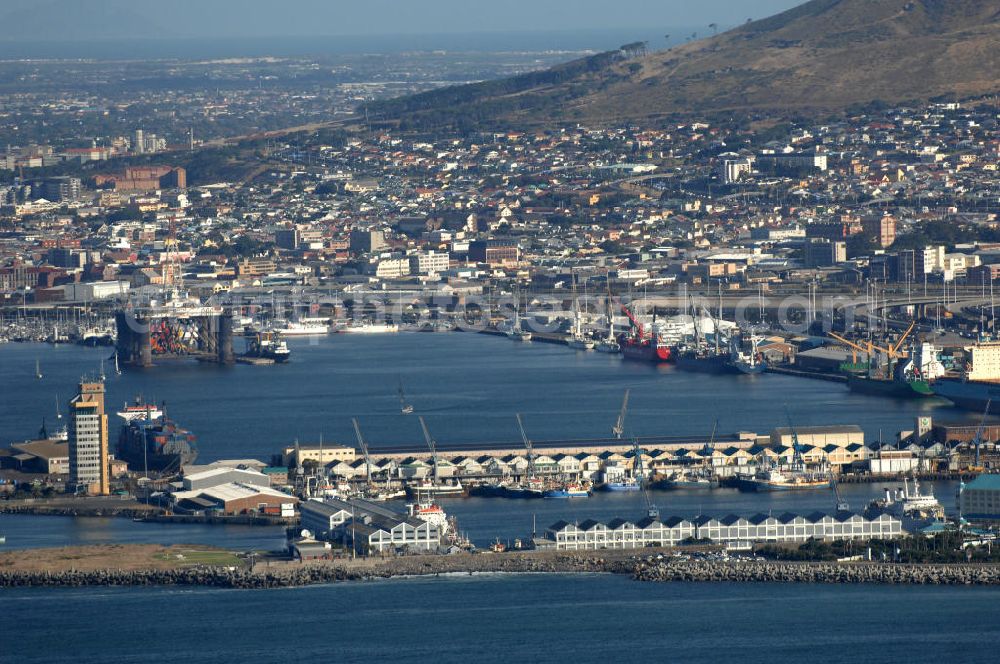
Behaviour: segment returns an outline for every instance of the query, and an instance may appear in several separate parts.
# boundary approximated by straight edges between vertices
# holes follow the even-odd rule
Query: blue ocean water
[[[671,44],[681,43],[692,28],[678,26],[661,28],[648,26],[632,28],[550,31],[489,31],[465,33],[372,35],[337,36],[169,38],[158,39],[58,40],[14,40],[0,41],[0,58],[107,59],[152,59],[171,58],[188,59],[266,56],[315,56],[364,53],[401,53],[417,51],[483,52],[608,50],[639,40],[648,40],[653,50],[665,47],[664,32],[673,33]]]
[[[155,588],[22,589],[0,591],[6,609],[0,615],[0,662],[33,663],[231,662],[325,661],[338,662],[575,662],[635,661],[772,663],[793,662],[865,663],[993,662],[1000,631],[993,610],[1000,598],[1000,588],[784,585],[772,584],[649,584],[611,575],[477,575],[336,584],[292,589],[251,591]]]

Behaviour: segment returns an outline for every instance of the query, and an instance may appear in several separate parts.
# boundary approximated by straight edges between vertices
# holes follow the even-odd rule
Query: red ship
[[[646,334],[643,326],[635,317],[627,305],[622,305],[621,309],[629,319],[631,326],[631,332],[620,341],[623,357],[636,360],[659,363],[672,361],[674,357],[671,347],[662,343],[655,333]]]

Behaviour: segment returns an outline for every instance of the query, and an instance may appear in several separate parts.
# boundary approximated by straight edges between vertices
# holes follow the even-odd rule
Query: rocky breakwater
[[[446,556],[412,556],[351,561],[314,561],[303,563],[288,563],[265,566],[258,564],[254,571],[239,567],[191,567],[179,569],[99,570],[32,571],[0,570],[0,587],[31,587],[138,586],[202,586],[226,588],[278,588],[347,581],[359,581],[416,576],[434,576],[447,574],[530,573],[633,573],[638,559],[632,556],[572,554],[526,553],[500,554],[462,554]]]
[[[746,582],[872,584],[963,585],[1000,585],[1000,565],[952,565],[876,563],[781,562],[746,560],[717,561],[658,559],[650,558],[635,564],[633,575],[637,580],[667,582]]]

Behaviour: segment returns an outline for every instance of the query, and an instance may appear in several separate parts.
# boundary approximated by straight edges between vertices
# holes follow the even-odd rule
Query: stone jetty
[[[766,582],[789,583],[954,585],[1000,585],[1000,565],[862,563],[782,562],[750,560],[710,561],[648,558],[635,564],[632,577],[644,581],[673,582]]]
[[[485,553],[442,556],[409,556],[386,559],[330,561],[312,561],[304,563],[285,563],[266,566],[259,562],[254,572],[242,567],[188,567],[176,569],[149,569],[127,570],[115,569],[43,571],[35,570],[0,570],[0,588],[38,586],[59,587],[108,586],[202,586],[226,588],[278,588],[347,581],[363,581],[398,577],[429,576],[449,574],[530,573],[632,573],[636,563],[634,556],[615,555],[559,554],[524,552],[501,554]]]
[[[846,563],[683,559],[664,554],[636,555],[634,551],[600,551],[596,552],[525,552],[462,554],[443,556],[409,556],[381,559],[259,563],[253,571],[243,566],[218,567],[196,566],[173,569],[104,569],[51,571],[34,569],[0,568],[0,587],[169,586],[197,586],[251,589],[281,588],[348,581],[367,581],[391,578],[456,574],[527,573],[609,573],[627,575],[639,581],[662,582],[693,582],[966,585],[1000,585],[1000,565],[917,565],[886,563]]]

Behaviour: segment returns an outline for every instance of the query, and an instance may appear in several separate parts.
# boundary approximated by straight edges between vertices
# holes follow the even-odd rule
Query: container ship
[[[158,471],[176,470],[195,461],[198,454],[196,439],[192,433],[180,427],[161,413],[160,417],[154,419],[140,418],[127,419],[120,433],[117,452],[118,457],[127,461],[132,467]]]

